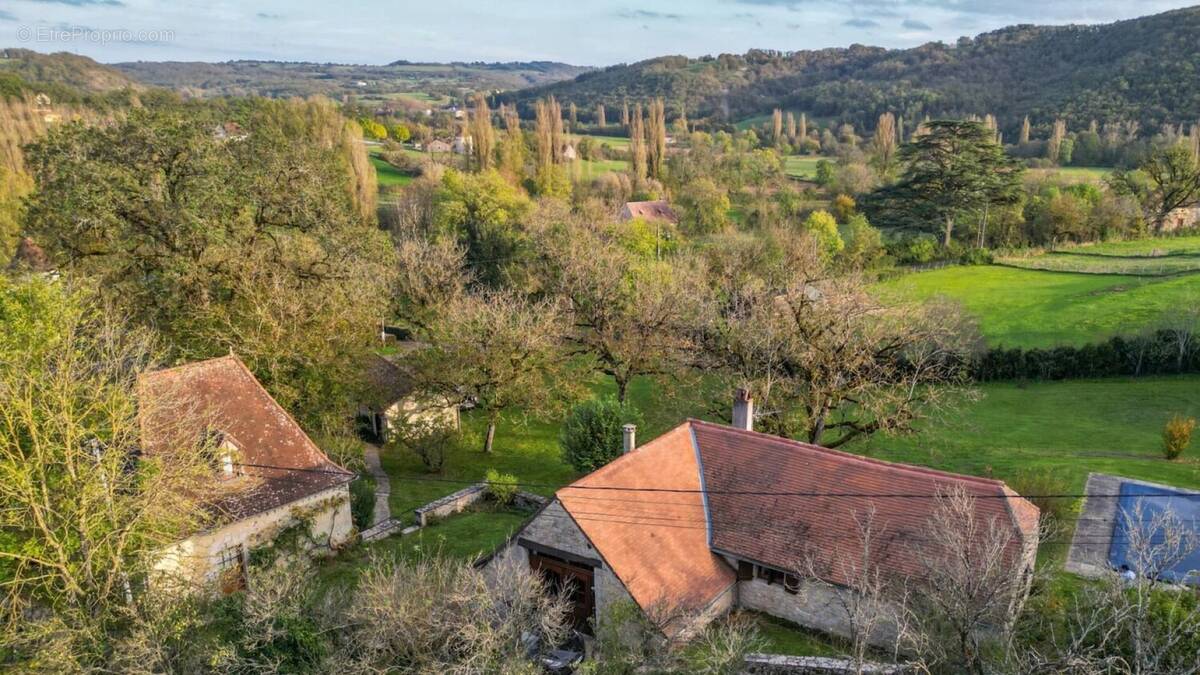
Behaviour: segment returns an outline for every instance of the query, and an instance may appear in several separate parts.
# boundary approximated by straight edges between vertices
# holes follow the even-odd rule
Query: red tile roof
[[[246,476],[231,484],[210,507],[221,514],[236,519],[259,513],[316,493],[345,482],[354,475],[332,462],[261,385],[240,359],[231,355],[147,373],[139,377],[138,390],[144,450],[147,454],[163,453],[197,444],[199,434],[217,430],[237,446],[239,468]]]
[[[648,220],[664,220],[677,224],[679,219],[676,213],[665,200],[657,200],[653,201],[628,202],[623,206],[627,219],[640,218]]]
[[[1012,529],[1011,553],[1017,557],[1025,545],[1036,544],[1038,509],[1007,487],[1003,482],[872,459],[775,436],[692,420],[701,459],[714,549],[784,570],[793,570],[809,562],[836,584],[861,558],[860,524],[870,515],[876,551],[874,562],[881,569],[903,576],[919,577],[923,572],[919,543],[929,537],[929,523],[939,502],[930,495],[946,494],[957,488],[981,498],[972,501],[982,523],[996,522]]]
[[[1037,546],[1038,509],[1001,482],[872,459],[774,436],[691,420],[559,491],[556,496],[642,608],[698,609],[708,604],[735,580],[734,572],[715,551],[791,572],[810,562],[832,583],[844,582],[843,574],[862,557],[857,524],[873,508],[873,528],[883,542],[892,541],[901,545],[878,544],[875,563],[888,572],[919,577],[923,571],[914,543],[928,536],[929,521],[936,508],[936,499],[911,495],[938,495],[957,487],[984,498],[973,501],[986,523],[993,519],[1013,531],[1012,553],[1018,556],[1024,547]]]
[[[641,607],[669,612],[702,609],[736,581],[732,569],[709,550],[704,523],[704,511],[699,472],[689,426],[685,423],[557,492],[557,497]],[[686,489],[683,493],[645,492],[646,488]],[[629,491],[597,489],[607,487],[633,488]]]

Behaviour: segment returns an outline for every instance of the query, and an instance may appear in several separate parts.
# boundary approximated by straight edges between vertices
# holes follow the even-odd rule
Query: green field
[[[811,156],[789,155],[784,158],[784,168],[786,175],[809,180],[815,179],[816,175],[816,164],[823,159],[830,159],[819,156]]]
[[[1186,275],[1162,278],[1079,274],[1016,269],[1000,266],[955,266],[927,272],[915,273],[882,283],[875,288],[882,296],[923,300],[943,295],[960,302],[968,312],[978,318],[980,329],[990,345],[1037,347],[1094,342],[1112,335],[1136,332],[1161,323],[1169,312],[1200,296],[1200,275]]]
[[[1200,271],[1200,255],[1138,255],[1118,256],[1082,251],[1063,251],[1028,257],[1000,259],[1003,264],[1033,270],[1045,270],[1086,274],[1106,274],[1163,276]]]
[[[370,160],[375,168],[377,176],[377,183],[379,187],[398,186],[403,186],[412,182],[413,177],[402,172],[376,155],[371,153]]]
[[[1060,252],[1067,252],[1089,255],[1119,257],[1123,256],[1156,257],[1182,255],[1200,255],[1200,236],[1183,236],[1179,237],[1106,242],[1060,249]]]
[[[589,136],[601,144],[606,144],[615,149],[628,149],[631,140],[625,136],[593,135]]]
[[[1083,182],[1099,182],[1112,172],[1112,168],[1108,167],[1058,167],[1046,169],[1028,169],[1029,175],[1033,177],[1052,177],[1061,181],[1076,183]]]

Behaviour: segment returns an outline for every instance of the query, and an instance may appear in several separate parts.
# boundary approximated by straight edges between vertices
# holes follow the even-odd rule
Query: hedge
[[[1177,347],[1178,340],[1172,331],[1161,329],[1143,336],[1117,336],[1103,342],[1077,346],[1062,346],[1050,348],[992,348],[978,356],[972,364],[972,377],[978,381],[1019,380],[1054,380],[1124,376],[1140,376],[1200,372],[1200,336],[1193,337],[1180,360]]]

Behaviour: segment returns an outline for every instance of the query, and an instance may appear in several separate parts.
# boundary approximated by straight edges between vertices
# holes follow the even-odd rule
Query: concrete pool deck
[[[1131,484],[1189,494],[1200,494],[1193,490],[1109,474],[1090,473],[1085,488],[1085,497],[1064,567],[1066,571],[1095,579],[1113,570],[1109,560],[1110,547],[1119,515],[1121,484]]]

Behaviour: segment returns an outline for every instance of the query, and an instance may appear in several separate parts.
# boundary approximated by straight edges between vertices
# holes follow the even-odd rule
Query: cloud
[[[75,7],[94,6],[103,6],[122,7],[126,5],[120,0],[29,0],[32,2],[44,4],[61,4]]]
[[[16,21],[17,17],[10,12],[4,10],[0,10],[0,21]]]
[[[256,15],[257,18],[267,20],[282,20],[286,17],[281,14],[270,13],[262,12],[258,12]]]
[[[617,14],[618,17],[629,19],[644,20],[668,20],[677,21],[683,19],[682,15],[671,13],[666,13],[648,10],[638,9],[621,10]]]
[[[922,21],[911,19],[905,19],[902,23],[902,27],[909,30],[926,31],[931,31],[933,27]]]
[[[857,18],[851,19],[844,22],[843,25],[855,28],[871,28],[878,27],[879,23],[871,19]]]

